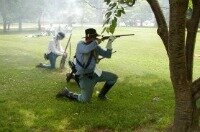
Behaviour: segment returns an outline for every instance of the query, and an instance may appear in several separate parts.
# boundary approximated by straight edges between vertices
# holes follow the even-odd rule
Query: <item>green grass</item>
[[[65,80],[65,75],[69,69],[62,71],[58,69],[53,71],[34,68],[40,62],[44,62],[43,58],[43,54],[46,50],[50,37],[26,38],[24,34],[12,34],[0,35],[0,112],[0,131],[40,131],[56,131],[60,132],[65,131],[143,131],[149,132],[162,131],[173,122],[173,118],[174,96],[169,77],[169,71],[167,55],[163,45],[154,28],[118,28],[116,34],[135,33],[135,36],[119,38],[114,42],[113,47],[117,52],[113,55],[111,59],[103,59],[99,65],[101,69],[116,73],[119,77],[118,82],[108,94],[110,100],[106,101],[101,101],[97,99],[97,91],[101,89],[103,83],[97,84],[91,102],[86,104],[82,103],[74,102],[67,100],[56,100],[55,95],[59,90],[67,85],[72,91],[80,91],[74,82],[67,84]],[[198,34],[197,42],[195,52],[195,57],[194,74],[195,78],[199,76],[200,62],[198,56],[200,53],[200,34]],[[72,45],[73,55],[76,44],[84,34],[84,29],[74,29],[72,39]],[[64,46],[67,42],[66,38],[63,42]],[[105,47],[104,43],[101,47]]]

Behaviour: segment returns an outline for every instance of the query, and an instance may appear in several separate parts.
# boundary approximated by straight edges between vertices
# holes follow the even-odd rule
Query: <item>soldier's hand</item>
[[[113,41],[117,38],[116,37],[112,36],[110,36],[106,46],[106,48],[111,50],[112,49],[112,45]]]
[[[114,36],[110,36],[108,40],[109,42],[110,43],[111,43],[117,38]]]

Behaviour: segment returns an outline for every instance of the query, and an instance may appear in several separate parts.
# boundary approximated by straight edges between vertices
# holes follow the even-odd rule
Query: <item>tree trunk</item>
[[[193,9],[190,14],[190,18],[191,19],[187,20],[187,26],[186,24],[187,30],[186,47],[186,53],[187,69],[187,77],[188,81],[192,82],[193,78],[193,60],[195,45],[196,40],[196,36],[198,29],[199,20],[200,16],[200,0],[193,0]]]
[[[186,132],[190,130],[192,126],[193,112],[194,111],[193,104],[194,102],[192,98],[191,85],[191,84],[187,79],[187,69],[186,65],[185,48],[185,38],[186,12],[188,4],[188,0],[177,0],[179,1],[170,0],[170,14],[169,35],[169,57],[170,75],[175,95],[175,107],[174,120],[174,124],[172,130],[174,132]]]
[[[187,79],[191,84],[193,80],[193,60],[196,38],[196,33],[197,35],[199,21],[200,15],[200,0],[192,0],[193,6],[193,10],[192,10],[190,19],[187,22],[187,26],[186,24],[187,30],[186,47],[186,51],[187,73]],[[193,98],[193,110],[194,108],[193,115],[192,124],[193,128],[198,128],[199,120],[199,116],[198,109],[196,105],[196,101],[194,97]],[[195,87],[194,89],[196,89]]]
[[[22,31],[22,21],[20,16],[19,21],[19,26],[18,30],[21,31]]]
[[[168,26],[164,17],[163,13],[157,0],[147,0],[151,7],[152,11],[153,11],[157,22],[158,28],[157,33],[161,38],[168,54],[169,60],[170,76],[175,96],[175,104],[174,121],[174,125],[170,130],[173,132],[200,132],[199,126],[200,108],[197,107],[196,102],[200,97],[200,78],[193,82],[192,74],[193,72],[193,61],[194,49],[196,38],[196,33],[198,29],[198,25],[200,17],[200,0],[192,0],[193,10],[191,20],[187,24],[187,37],[185,42],[186,35],[185,31],[186,25],[186,13],[188,6],[189,0],[169,0],[170,9],[170,13],[169,32],[168,30]],[[136,0],[132,0],[133,3]]]
[[[3,4],[2,9],[2,10],[0,14],[2,15],[3,21],[3,31],[5,34],[6,30],[7,18],[6,7],[6,3],[7,5],[6,0],[2,0],[2,6]]]
[[[200,0],[192,0],[193,6],[194,11],[192,15],[192,19],[188,22],[187,26],[188,26],[187,42],[185,45],[185,31],[186,21],[185,23],[186,16],[186,12],[188,4],[188,1],[182,0],[177,1],[171,0],[170,3],[170,22],[169,33],[168,31],[166,22],[157,0],[147,0],[151,7],[156,19],[158,25],[158,29],[157,33],[162,39],[169,57],[170,64],[170,73],[172,84],[174,89],[175,97],[175,108],[174,123],[173,128],[170,130],[176,132],[196,131],[200,131],[198,127],[199,117],[199,110],[196,105],[196,100],[200,98],[200,78],[196,80],[196,81],[192,83],[192,78],[193,54],[196,36],[197,26],[200,16]]]
[[[188,33],[187,34],[187,40],[185,45],[185,42],[186,12],[189,0],[177,0],[179,1],[170,0],[170,21],[169,34],[168,32],[166,22],[162,12],[158,4],[158,0],[147,0],[151,7],[155,15],[158,26],[158,34],[162,39],[169,57],[170,64],[170,73],[172,84],[174,89],[175,97],[175,104],[174,123],[173,127],[170,131],[179,132],[186,132],[200,131],[199,126],[198,128],[199,123],[200,109],[198,109],[196,104],[196,100],[200,98],[200,78],[193,82],[192,80],[193,62],[194,49],[196,38],[196,33],[198,29],[197,26],[199,21],[200,15],[200,0],[192,0],[193,4],[193,8],[194,10],[191,19],[187,24]]]
[[[11,23],[9,22],[8,21],[7,28],[8,32],[10,29],[10,27]]]
[[[38,31],[41,31],[41,18],[39,18],[38,23]]]
[[[3,18],[3,32],[5,33],[7,31],[6,28],[7,22],[6,18]]]
[[[140,19],[140,27],[143,27],[143,21],[144,20]]]

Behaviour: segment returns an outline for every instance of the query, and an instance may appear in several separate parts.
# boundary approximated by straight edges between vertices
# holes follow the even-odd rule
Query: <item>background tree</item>
[[[43,11],[44,6],[44,2],[39,0],[14,0],[16,1],[10,0],[0,0],[0,9],[1,15],[3,19],[3,31],[9,30],[9,27],[10,23],[18,22],[19,26],[19,31],[23,30],[22,29],[22,22],[35,22],[37,19],[38,23],[38,29],[41,29],[41,22],[40,22]],[[8,28],[6,28],[7,26],[8,24]]]
[[[7,32],[5,31],[9,30],[9,25],[12,20],[12,15],[13,17],[12,10],[12,6],[14,5],[12,0],[0,0],[0,12],[2,17],[3,23],[3,32]],[[7,27],[8,24],[8,29]]]
[[[133,7],[125,6],[123,6],[124,9],[126,13],[126,15],[120,16],[122,17],[118,20],[118,24],[119,23],[123,22],[125,25],[126,26],[146,26],[144,22],[152,22],[152,21],[154,17],[153,16],[153,12],[152,14],[151,9],[146,1],[140,1],[142,0],[138,1],[137,1]]]
[[[6,8],[7,4],[6,0],[1,0],[0,2],[0,6],[2,7],[0,7],[2,19],[3,21],[3,32],[6,32],[7,16],[7,13],[8,15]]]
[[[102,19],[103,21],[103,1],[102,0],[98,0],[98,3],[97,0],[96,1],[92,0],[90,0],[87,2],[91,5],[95,5],[93,7],[93,9],[90,9],[94,11],[93,13],[94,13],[96,21],[96,23],[102,24],[103,23]]]
[[[82,17],[82,23],[89,23],[102,24],[103,22],[103,13],[105,10],[103,3],[103,1],[101,0],[95,0],[97,1],[91,0],[79,0],[79,1],[81,5],[80,8],[81,6],[83,14]]]
[[[195,44],[196,37],[200,16],[200,0],[192,0],[192,13],[191,17],[186,21],[188,5],[189,5],[189,0],[169,0],[170,14],[169,26],[167,26],[167,23],[160,6],[159,2],[156,0],[147,0],[155,16],[157,23],[158,27],[157,32],[161,39],[165,47],[169,60],[170,77],[174,91],[175,97],[174,124],[170,130],[174,132],[200,131],[199,126],[199,114],[200,110],[197,106],[196,103],[200,96],[200,78],[193,80],[193,60]],[[110,25],[105,25],[104,31],[106,30],[107,32],[114,33],[116,26],[117,22],[117,18],[121,16],[121,14],[125,14],[124,8],[120,4],[125,4],[129,6],[133,6],[135,4],[135,0],[117,0],[119,1],[104,0],[108,5],[108,9],[106,15],[105,13],[106,19],[105,23]]]
[[[28,1],[26,0],[26,3],[24,11],[25,9],[26,11],[26,15],[25,19],[28,21],[35,22],[35,20],[38,24],[38,30],[41,30],[41,24],[42,26],[41,22],[42,16],[44,12],[45,7],[44,2],[45,1],[37,0],[28,0]]]
[[[23,30],[22,29],[22,22],[25,21],[31,21],[38,20],[38,28],[40,31],[41,27],[41,15],[42,17],[44,3],[42,1],[38,0],[16,0],[15,2],[15,6],[13,6],[14,10],[13,12],[15,13],[15,17],[18,21],[19,25],[19,31]]]

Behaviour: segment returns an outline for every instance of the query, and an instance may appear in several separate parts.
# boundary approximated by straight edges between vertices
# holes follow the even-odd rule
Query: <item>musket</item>
[[[112,35],[116,38],[124,36],[132,36],[136,34],[123,34],[121,35]],[[102,38],[100,39],[104,40],[109,39],[110,36],[102,36]]]
[[[70,43],[71,38],[72,34],[70,34],[67,44],[65,48],[64,53],[61,59],[60,64],[60,68],[63,69],[64,69],[66,58],[67,60],[66,51]],[[64,56],[64,54],[65,54],[65,55]]]

